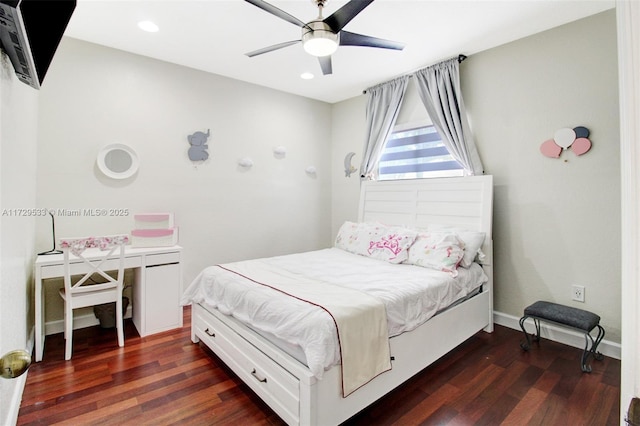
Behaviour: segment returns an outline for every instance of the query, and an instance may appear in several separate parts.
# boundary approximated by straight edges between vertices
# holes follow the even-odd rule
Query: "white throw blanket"
[[[338,334],[342,364],[342,378],[343,396],[345,397],[380,374],[391,369],[390,354],[385,306],[380,300],[363,292],[298,275],[272,265],[262,260],[253,260],[220,265],[219,267],[255,282],[324,309],[333,319]]]

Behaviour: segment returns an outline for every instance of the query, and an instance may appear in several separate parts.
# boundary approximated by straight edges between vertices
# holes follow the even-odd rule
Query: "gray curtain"
[[[414,75],[418,84],[419,94],[435,127],[443,139],[444,144],[450,153],[464,168],[467,175],[477,175],[483,173],[483,167],[475,145],[474,139],[470,129],[460,89],[459,70],[459,60],[454,58],[418,71]]]
[[[363,151],[363,159],[360,171],[361,178],[374,180],[376,177],[379,158],[384,147],[384,145],[396,121],[405,92],[409,76],[403,76],[385,83],[367,89],[368,99],[366,111],[366,120],[367,130],[365,144]]]

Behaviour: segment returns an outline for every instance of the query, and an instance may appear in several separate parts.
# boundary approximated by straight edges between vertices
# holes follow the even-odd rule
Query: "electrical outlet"
[[[572,300],[582,302],[586,301],[585,300],[585,287],[583,286],[577,285],[573,285],[572,288]]]

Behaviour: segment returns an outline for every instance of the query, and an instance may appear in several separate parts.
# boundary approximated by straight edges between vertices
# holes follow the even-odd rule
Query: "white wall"
[[[40,98],[37,205],[54,209],[127,208],[131,215],[124,217],[56,217],[56,236],[127,232],[133,228],[132,213],[170,211],[175,213],[180,230],[180,243],[184,248],[184,285],[188,285],[205,266],[223,262],[323,248],[330,244],[331,185],[330,164],[331,108],[328,104],[65,37],[48,72]],[[123,181],[114,181],[102,176],[95,166],[100,147],[111,143],[126,143],[136,151],[140,159],[140,169],[135,177]],[[189,133],[212,130],[208,143],[210,156],[206,163],[195,165],[187,157]],[[38,248],[44,250],[51,244],[48,223],[43,221],[38,226]],[[48,293],[55,306],[47,305],[46,320],[62,318],[61,303],[54,293]],[[237,165],[237,160],[246,156],[253,158],[254,167],[246,172]],[[273,148],[282,145],[288,149],[285,159],[274,158]],[[307,166],[316,166],[316,177],[305,174]],[[47,288],[55,290],[55,283]]]
[[[360,96],[332,105],[332,141],[331,145],[332,159],[332,197],[333,201],[331,223],[331,231],[332,239],[336,236],[339,228],[345,220],[358,221],[358,207],[360,192],[360,165],[362,161],[362,153],[365,135],[366,103],[366,96]],[[348,177],[345,174],[344,162],[346,155],[351,152],[357,153],[351,160],[351,164],[358,169]]]
[[[29,331],[33,322],[33,310],[30,296],[32,292],[32,275],[34,255],[34,219],[25,211],[18,210],[35,208],[36,172],[37,91],[18,81],[8,58],[3,52],[1,56],[0,83],[0,300],[0,355],[15,349],[29,349],[34,345],[29,339]],[[0,379],[0,424],[7,425],[15,423],[26,375],[12,380]]]
[[[609,341],[620,342],[621,331],[620,304],[620,152],[615,10],[606,12],[470,57],[461,74],[466,104],[486,170],[495,176],[494,244],[495,250],[495,310],[519,317],[524,307],[536,300],[549,300],[593,311],[601,316]],[[592,149],[580,158],[569,152],[563,153],[560,159],[551,159],[540,155],[539,145],[551,137],[557,128],[586,126],[591,132]],[[571,301],[571,284],[586,286],[585,304]]]
[[[606,12],[473,55],[460,65],[464,99],[486,173],[494,175],[495,191],[494,210],[495,310],[519,318],[525,306],[541,298],[593,311],[600,315],[609,341],[620,342],[620,165],[615,10]],[[366,103],[365,95],[334,105],[333,125],[341,135],[334,140],[334,155],[352,150],[361,161],[364,130],[348,123],[359,123]],[[591,130],[592,150],[579,158],[565,152],[560,159],[545,158],[539,151],[540,144],[553,136],[556,129],[583,125]],[[334,183],[333,231],[345,220],[357,218],[357,203],[350,202],[356,184],[350,181],[344,185]],[[571,301],[571,284],[586,286],[585,304]],[[414,111],[417,99],[402,107]],[[347,138],[351,133],[359,139],[357,143]],[[350,207],[337,207],[338,201]]]

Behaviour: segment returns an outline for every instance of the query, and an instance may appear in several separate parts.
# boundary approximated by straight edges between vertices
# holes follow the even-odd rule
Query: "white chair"
[[[115,312],[118,343],[120,347],[124,346],[122,299],[124,272],[124,260],[125,246],[128,242],[128,235],[117,235],[113,236],[77,238],[60,238],[60,247],[63,251],[64,265],[64,289],[60,289],[60,294],[64,301],[64,316],[65,360],[72,359],[73,310],[79,308],[114,302],[116,306]],[[96,274],[100,276],[99,280],[105,281],[97,284],[92,281]],[[74,284],[72,280],[72,275],[81,275],[80,279]],[[109,276],[105,271],[116,271],[116,277]],[[85,249],[92,249],[88,255]]]

